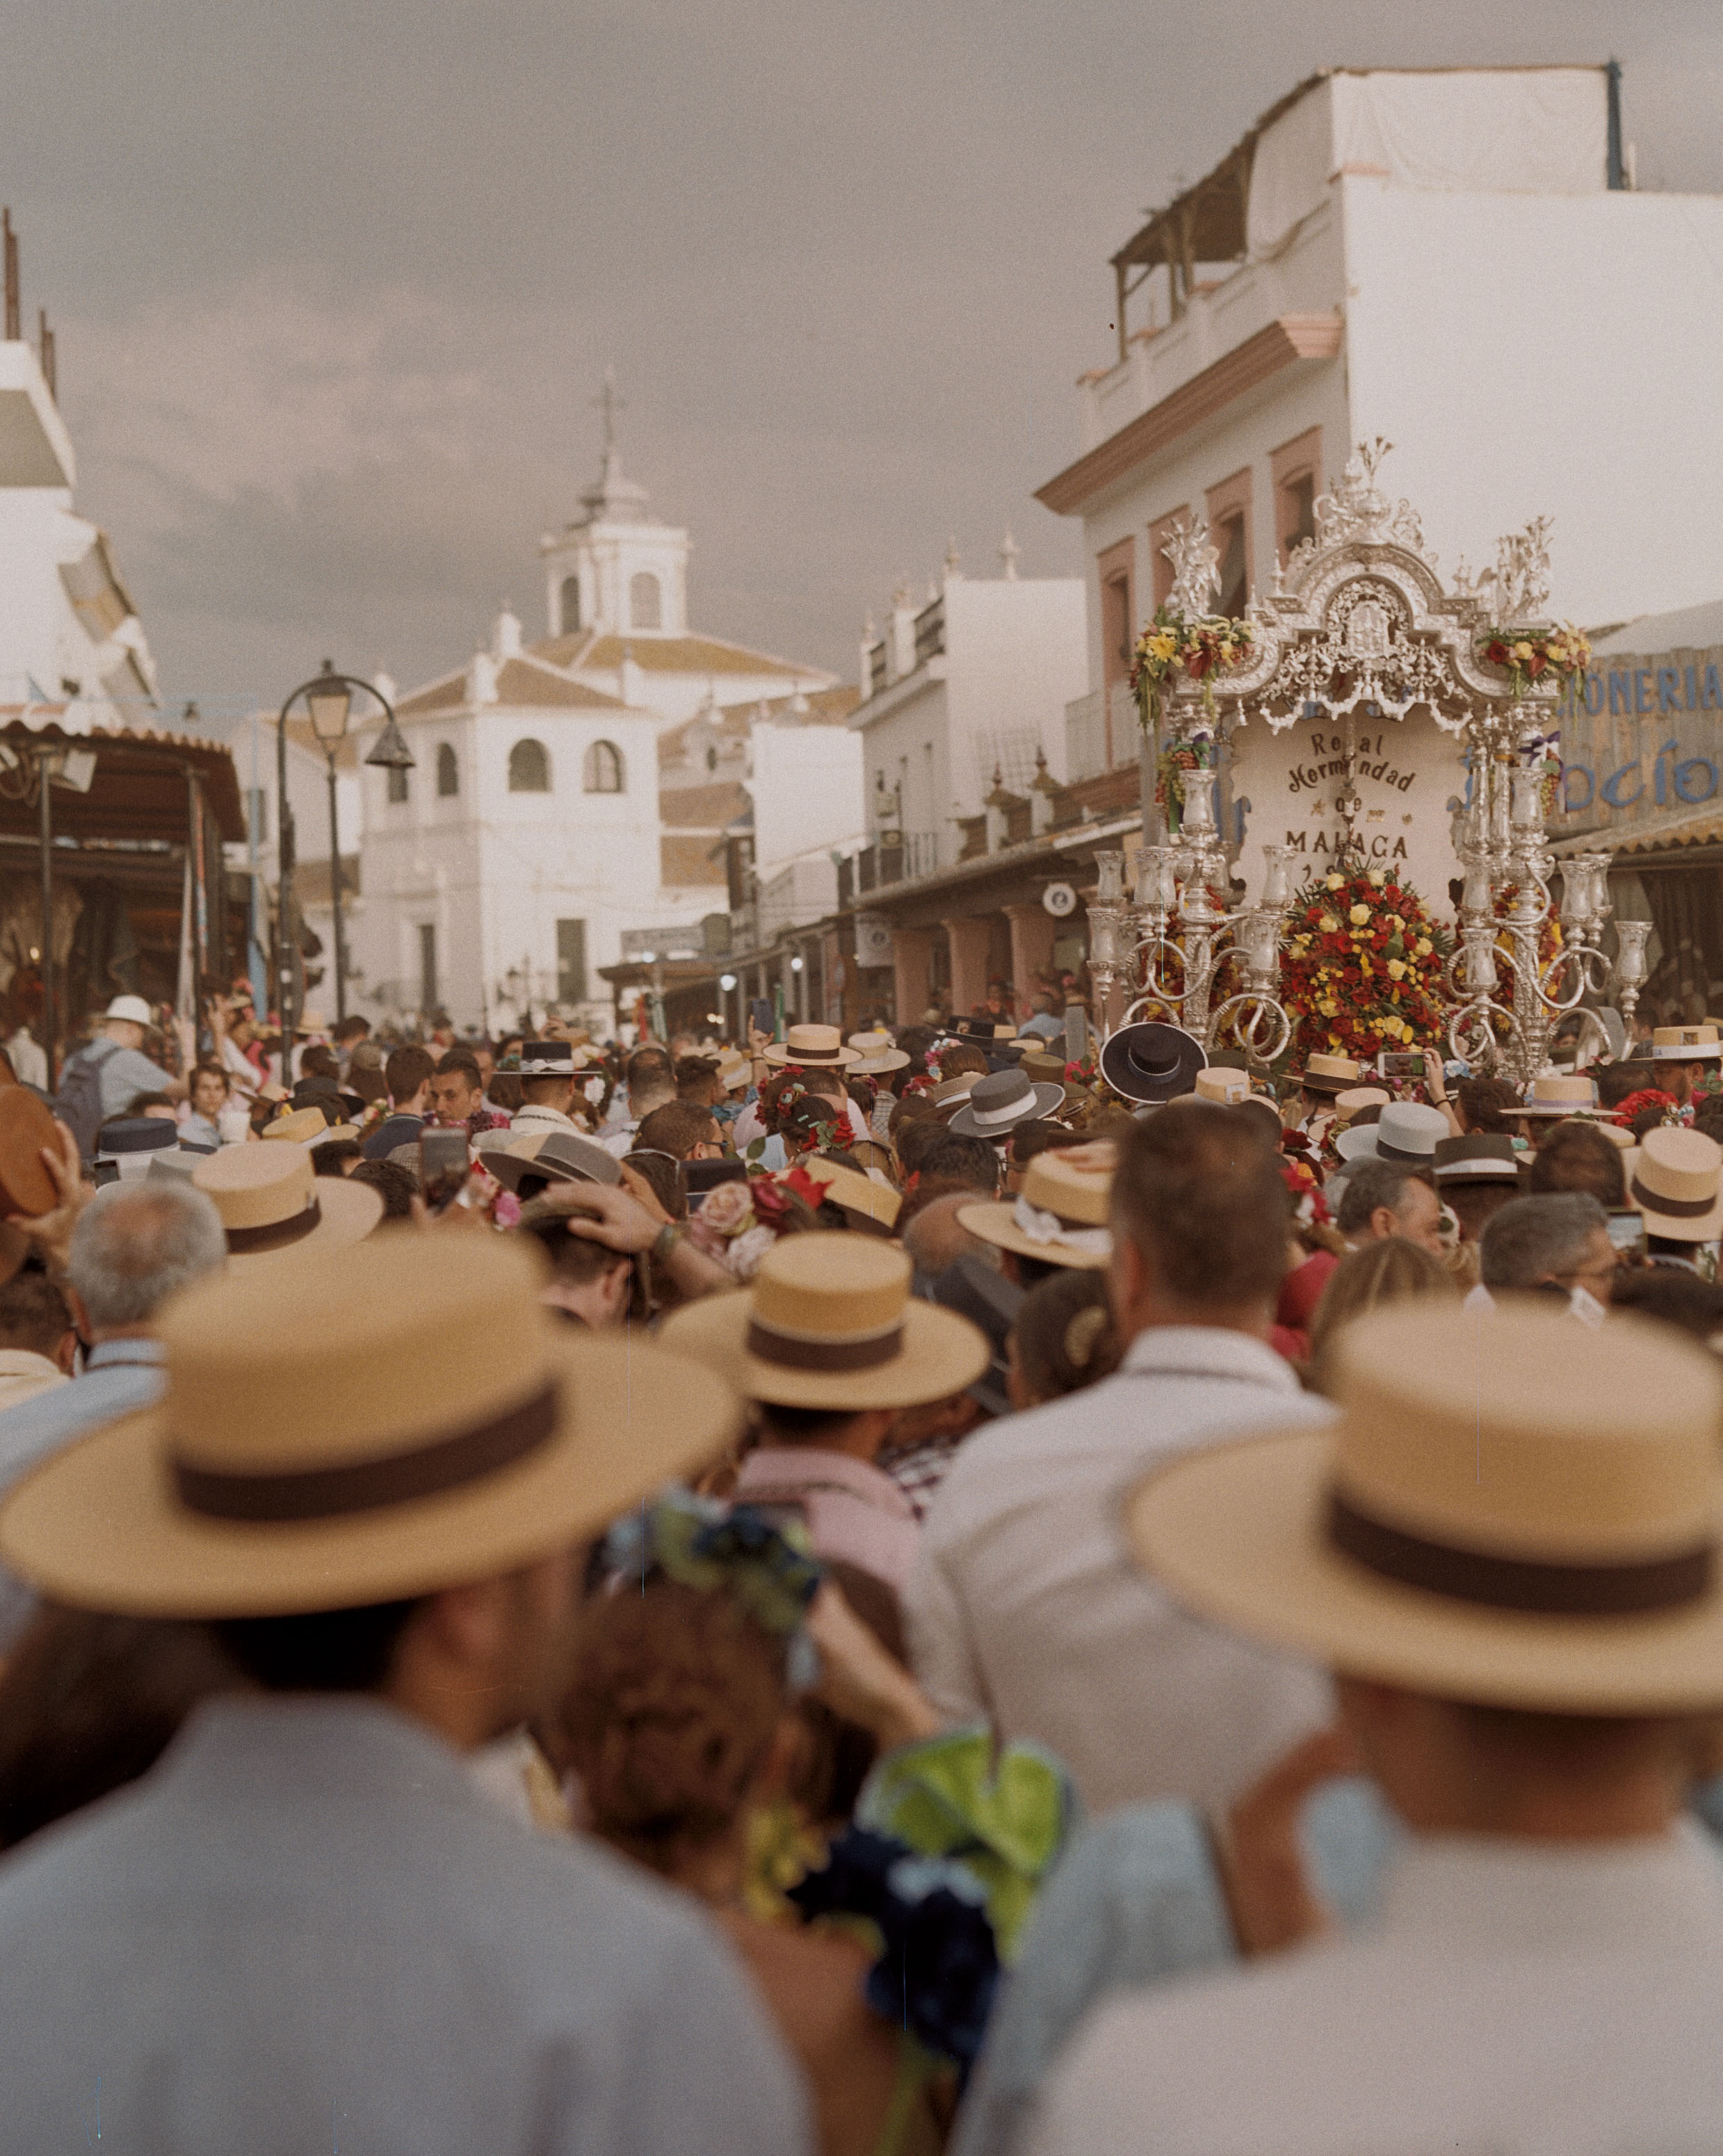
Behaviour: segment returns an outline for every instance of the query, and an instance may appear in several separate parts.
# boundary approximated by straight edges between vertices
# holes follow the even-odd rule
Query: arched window
[[[534,738],[518,740],[511,750],[508,770],[508,788],[511,792],[532,793],[551,792],[550,762],[543,744]]]
[[[661,593],[658,578],[650,572],[641,572],[633,577],[630,583],[630,621],[632,628],[643,630],[658,630],[661,625]]]
[[[560,589],[560,634],[566,635],[578,632],[581,627],[579,583],[577,577],[570,576],[563,581]]]
[[[587,793],[620,793],[625,790],[624,761],[620,749],[610,742],[600,740],[591,744],[586,752],[584,765],[584,788]]]
[[[437,793],[440,798],[453,798],[459,794],[459,772],[456,754],[452,746],[445,742],[439,745],[436,761]]]

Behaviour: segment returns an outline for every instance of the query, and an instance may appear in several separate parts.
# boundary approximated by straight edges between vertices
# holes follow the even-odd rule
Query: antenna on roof
[[[21,319],[18,236],[11,226],[9,207],[0,210],[0,239],[3,239],[4,304],[4,339],[17,341],[21,339]]]

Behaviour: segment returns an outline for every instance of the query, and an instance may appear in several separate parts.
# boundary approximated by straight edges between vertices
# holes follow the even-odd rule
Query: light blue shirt
[[[173,1083],[172,1076],[138,1050],[126,1046],[113,1046],[98,1060],[97,1070],[101,1121],[105,1122],[123,1114],[139,1093],[166,1091]]]
[[[0,1496],[46,1458],[90,1430],[155,1404],[163,1389],[162,1345],[152,1338],[114,1340],[96,1345],[88,1354],[83,1372],[69,1383],[54,1386],[0,1413]],[[0,1568],[0,1654],[8,1650],[35,1607],[33,1592]]]
[[[373,1698],[245,1698],[207,1702],[141,1781],[32,1839],[0,1865],[0,2015],[7,2055],[0,2147],[33,2153],[101,2148],[197,2156],[347,2150],[381,2156],[801,2156],[810,2144],[803,2090],[743,1973],[698,1904],[589,1841],[535,1832],[481,1794],[460,1758],[428,1729]]]

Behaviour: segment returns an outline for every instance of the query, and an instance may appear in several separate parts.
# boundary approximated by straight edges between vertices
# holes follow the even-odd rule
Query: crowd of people
[[[0,1081],[0,1986],[9,2045],[0,2148],[287,2149],[1099,2156],[1099,2152],[1700,2150],[1722,2147],[1723,1780],[1723,1037],[1701,1022],[1513,1084],[1429,1053],[1386,1074],[1316,1047],[1275,1070],[1150,1020],[1089,1046],[1048,1004],[1021,1023],[1000,998],[963,1019],[603,1045],[553,1022],[514,1039],[374,1042],[363,1020],[272,1034],[240,997],[217,999],[202,1040],[160,1046],[147,1004],[119,996],[48,1091]]]

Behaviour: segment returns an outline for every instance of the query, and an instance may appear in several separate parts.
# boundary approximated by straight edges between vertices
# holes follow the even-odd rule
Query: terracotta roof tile
[[[627,639],[634,662],[647,673],[661,671],[700,674],[778,674],[790,676],[811,673],[815,670],[796,667],[789,661],[721,640],[697,635],[678,637],[637,635]],[[620,666],[624,655],[625,639],[613,635],[599,638],[579,657],[578,664],[586,669],[608,670]]]

